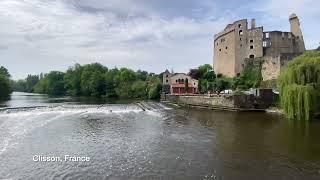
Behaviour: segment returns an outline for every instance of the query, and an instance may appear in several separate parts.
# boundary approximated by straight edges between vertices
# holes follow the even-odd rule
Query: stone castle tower
[[[289,17],[290,27],[292,34],[296,37],[296,41],[298,45],[297,46],[297,51],[301,53],[302,53],[306,50],[303,38],[302,31],[301,31],[299,19],[296,14],[291,14]]]

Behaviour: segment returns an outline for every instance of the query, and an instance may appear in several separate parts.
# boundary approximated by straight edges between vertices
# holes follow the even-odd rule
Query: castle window
[[[249,58],[254,58],[254,55],[250,55]]]
[[[241,30],[239,30],[239,35],[243,35],[243,31]]]
[[[250,43],[253,43],[253,40],[251,38]]]
[[[168,75],[165,76],[168,77]]]
[[[240,44],[240,47],[242,47],[242,44]]]
[[[240,42],[242,39],[243,38],[240,38]]]
[[[221,42],[224,42],[226,40],[223,38],[221,38]]]
[[[226,48],[227,49],[228,49],[227,45]]]
[[[178,81],[179,80],[176,80],[176,84]]]
[[[268,38],[269,38],[269,33],[265,33],[265,37]]]
[[[240,24],[238,24],[238,28],[241,28],[242,25]]]
[[[250,49],[253,49],[253,45],[252,46],[251,44]]]
[[[263,41],[263,47],[267,47],[267,41]]]
[[[168,84],[168,79],[166,81]]]
[[[215,44],[218,46],[218,43]]]
[[[218,50],[221,51],[221,49]]]

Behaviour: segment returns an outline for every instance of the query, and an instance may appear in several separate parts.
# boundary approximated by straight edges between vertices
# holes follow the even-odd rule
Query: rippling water
[[[307,124],[290,123],[285,119],[277,115],[262,113],[242,113],[181,108],[170,106],[155,102],[143,102],[150,110],[144,111],[134,103],[120,104],[86,104],[62,100],[52,103],[52,99],[41,96],[35,98],[40,100],[35,103],[34,96],[22,94],[15,94],[11,101],[3,104],[11,107],[17,104],[29,107],[33,104],[47,107],[29,108],[5,109],[0,110],[0,178],[9,179],[320,179],[320,123],[314,122]],[[89,162],[33,162],[33,155],[55,156],[64,157],[64,155],[91,157]]]

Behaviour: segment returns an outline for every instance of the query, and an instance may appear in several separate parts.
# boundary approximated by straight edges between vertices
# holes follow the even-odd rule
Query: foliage
[[[239,89],[244,90],[252,88],[256,88],[260,86],[261,80],[262,80],[261,69],[260,67],[256,67],[252,64],[247,64],[244,68],[240,74],[235,77],[234,76],[232,87],[234,89]]]
[[[11,76],[8,71],[5,67],[1,66],[0,69],[0,100],[4,100],[9,98],[10,94],[12,91],[11,86],[10,79],[9,79]]]
[[[320,51],[309,51],[289,62],[287,68],[283,71],[281,73],[278,79],[278,86],[280,94],[280,102],[283,109],[287,117],[291,118],[295,118],[299,120],[309,120],[312,114],[317,112],[320,108]]]
[[[2,75],[6,77],[8,80],[11,76],[9,72],[5,67],[1,66],[0,67],[0,75]]]
[[[64,79],[64,87],[66,90],[66,92],[68,95],[77,96],[81,95],[81,77],[83,69],[83,67],[79,64],[75,64],[74,66],[69,68],[65,74]]]
[[[11,89],[10,82],[7,76],[6,76],[2,74],[0,74],[0,100],[3,100],[8,99],[11,92]]]
[[[52,71],[49,73],[44,75],[44,79],[43,77],[34,87],[34,91],[37,93],[47,94],[50,95],[63,95],[65,94],[64,83],[64,73],[57,71]]]
[[[229,79],[225,77],[219,77],[221,78],[216,78],[216,79],[213,84],[213,90],[219,94],[220,94],[220,92],[230,88],[231,87],[231,83],[230,79]]]
[[[185,83],[185,92],[188,92],[189,88],[189,85],[188,78],[186,78]]]
[[[107,72],[108,69],[102,65],[98,63],[93,63],[95,64],[90,64],[83,66],[83,69],[81,75],[81,92],[86,96],[100,96],[105,94],[106,93],[105,80],[104,76],[105,72]]]
[[[136,72],[127,68],[117,69],[119,68],[110,69],[98,63],[84,65],[76,64],[68,69],[65,73],[54,71],[47,74],[36,76],[29,75],[25,80],[20,80],[12,83],[15,88],[27,92],[28,88],[26,88],[27,83],[35,93],[39,93],[53,95],[63,95],[65,94],[73,96],[92,96],[99,97],[104,96],[109,97],[132,98],[143,98],[156,99],[160,97],[161,87],[161,83],[160,76],[153,73],[149,73],[145,71],[138,70]],[[36,82],[36,84],[32,86]]]

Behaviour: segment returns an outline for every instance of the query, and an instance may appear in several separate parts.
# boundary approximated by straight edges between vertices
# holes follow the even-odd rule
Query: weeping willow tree
[[[278,87],[280,92],[280,96],[281,106],[283,109],[286,116],[292,119],[305,120],[309,120],[313,114],[320,111],[320,51],[309,51],[298,57],[293,60],[294,61],[289,62],[287,67],[281,73],[278,79]]]

